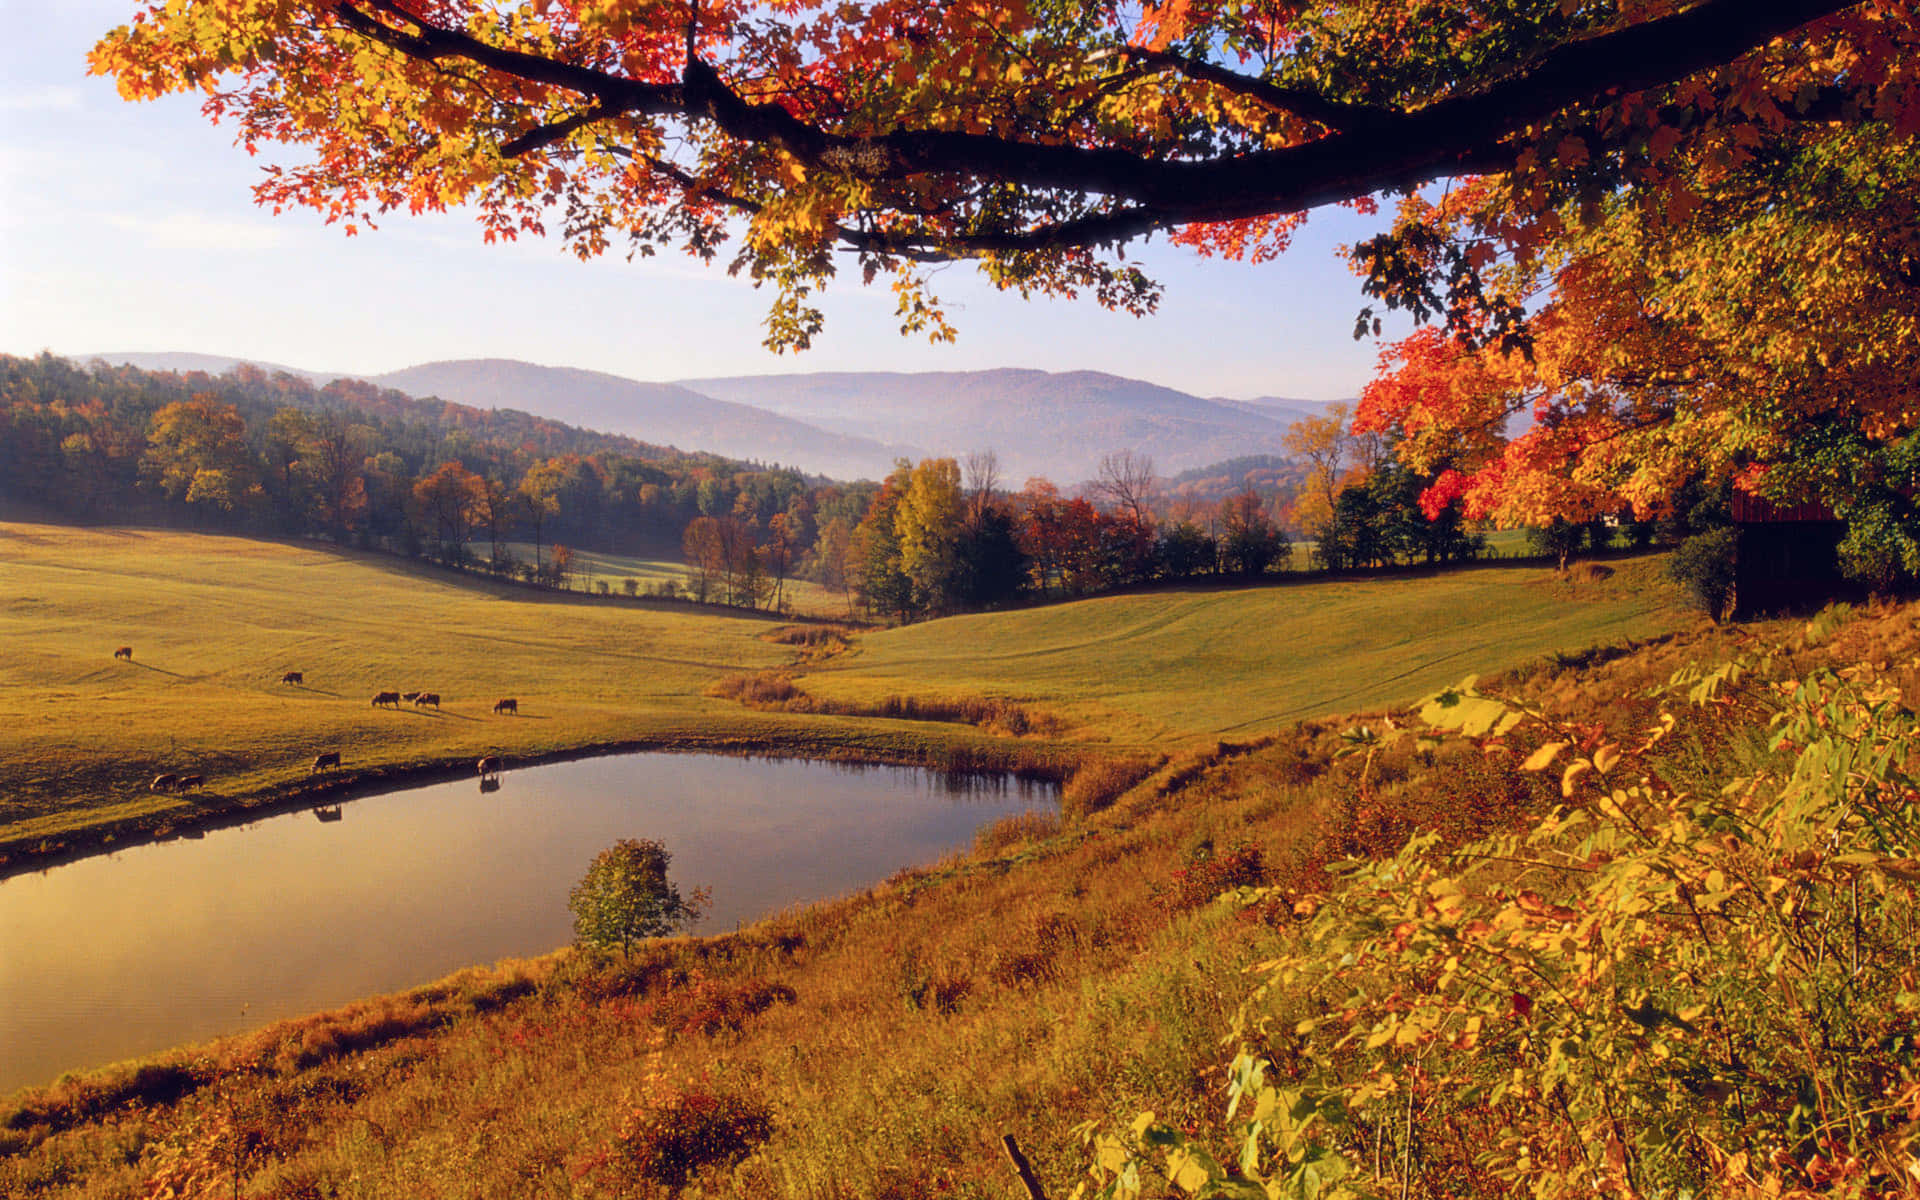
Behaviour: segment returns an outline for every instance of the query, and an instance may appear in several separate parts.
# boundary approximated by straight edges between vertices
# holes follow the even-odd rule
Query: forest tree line
[[[1203,577],[1250,579],[1299,566],[1344,570],[1473,559],[1485,546],[1454,504],[1432,504],[1432,479],[1410,473],[1381,440],[1352,435],[1341,405],[1292,427],[1289,459],[1230,462],[1203,489],[1157,478],[1152,460],[1127,450],[1105,457],[1098,477],[1069,493],[1044,478],[1008,487],[991,452],[899,463],[884,481],[849,484],[583,430],[513,410],[481,410],[340,379],[320,388],[299,377],[242,366],[224,374],[154,372],[43,356],[0,359],[0,495],[76,520],[142,522],[331,540],[554,585],[566,585],[574,549],[684,560],[690,599],[752,607],[784,607],[791,579],[806,578],[842,595],[850,608],[898,621]]]

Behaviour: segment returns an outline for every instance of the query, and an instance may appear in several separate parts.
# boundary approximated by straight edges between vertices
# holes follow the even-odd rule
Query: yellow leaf
[[[1572,798],[1575,782],[1580,775],[1592,769],[1593,764],[1589,759],[1581,758],[1571,763],[1563,774],[1562,785],[1563,798]]]
[[[1523,771],[1534,772],[1546,770],[1561,751],[1571,743],[1564,741],[1546,742],[1530,755],[1518,768]]]
[[[1618,762],[1621,754],[1616,744],[1609,743],[1597,749],[1593,756],[1593,766],[1601,774],[1605,774]]]

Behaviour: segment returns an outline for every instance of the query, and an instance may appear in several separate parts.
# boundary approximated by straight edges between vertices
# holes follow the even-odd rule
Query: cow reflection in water
[[[482,777],[479,781],[479,787],[482,794],[490,793],[499,791],[501,786],[501,779],[496,776],[491,777]]]
[[[323,823],[337,822],[343,820],[343,812],[340,805],[336,804],[332,806],[320,805],[314,807],[313,812],[317,819]]]

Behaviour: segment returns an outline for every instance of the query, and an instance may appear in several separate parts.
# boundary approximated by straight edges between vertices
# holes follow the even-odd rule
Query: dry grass
[[[803,690],[788,671],[767,671],[723,677],[708,688],[708,695],[737,701],[747,707],[758,710],[970,725],[989,733],[1015,737],[1057,737],[1068,731],[1067,723],[1053,714],[1037,711],[1009,699],[977,696],[941,697],[893,694],[862,700],[824,700]]]
[[[1124,1122],[1146,1107],[1177,1127],[1213,1122],[1224,1103],[1218,1039],[1248,984],[1243,969],[1270,951],[1293,916],[1284,901],[1246,910],[1206,902],[1215,890],[1263,880],[1291,896],[1314,887],[1332,858],[1390,848],[1403,829],[1438,827],[1447,842],[1513,824],[1524,811],[1558,799],[1489,788],[1485,755],[1455,751],[1381,754],[1363,801],[1356,757],[1337,757],[1344,721],[1293,727],[1255,743],[1210,745],[1142,774],[1143,762],[1085,772],[1098,813],[1059,832],[1039,825],[985,832],[975,855],[911,873],[842,902],[793,912],[727,937],[652,942],[629,963],[568,956],[505,968],[497,1004],[482,973],[398,1003],[452,1013],[397,1023],[388,1039],[330,1040],[334,1028],[378,1028],[384,1009],[297,1023],[149,1063],[157,1094],[90,1103],[78,1124],[24,1119],[0,1165],[0,1191],[11,1196],[125,1197],[239,1155],[243,1196],[623,1196],[668,1191],[679,1167],[639,1168],[639,1162],[679,1161],[701,1194],[767,1197],[1007,1196],[1014,1184],[996,1144],[1003,1132],[1020,1137],[1051,1196],[1069,1194],[1086,1161],[1073,1127],[1084,1120]],[[1581,672],[1547,664],[1510,683],[1535,697],[1574,692],[1597,711],[1665,676],[1681,658],[1716,656],[1733,634],[1656,644]],[[1845,634],[1828,653],[1914,654],[1913,624],[1872,637]],[[707,1125],[664,1115],[712,1112],[711,1148],[672,1150],[678,1129]],[[1720,754],[1741,735],[1732,725],[1701,742],[1699,754]],[[17,1098],[16,1114],[58,1106],[48,1093]],[[170,1100],[163,1089],[182,1070],[201,1083]]]

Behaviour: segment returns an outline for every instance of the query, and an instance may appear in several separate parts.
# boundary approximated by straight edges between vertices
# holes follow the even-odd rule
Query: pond
[[[85,1069],[430,981],[464,966],[548,952],[572,938],[567,896],[595,854],[622,837],[654,838],[673,854],[670,877],[683,893],[710,886],[714,905],[694,931],[722,932],[795,904],[842,895],[969,845],[975,829],[1004,815],[1057,806],[1055,786],[996,775],[950,775],[914,769],[649,752],[510,770],[497,791],[482,793],[473,779],[365,797],[334,808],[287,814],[189,839],[151,843],[0,881],[0,1095]]]

